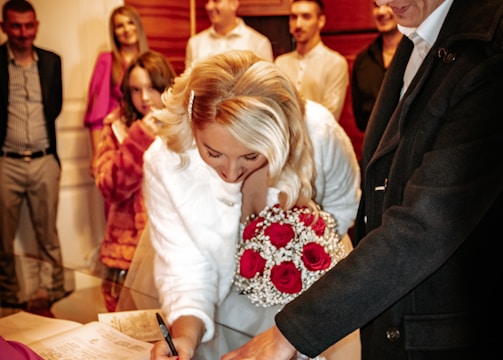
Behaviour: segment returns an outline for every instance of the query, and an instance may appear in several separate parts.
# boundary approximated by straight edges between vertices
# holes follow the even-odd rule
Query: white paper
[[[0,335],[7,340],[15,340],[28,346],[46,360],[149,360],[152,343],[136,339],[125,334],[106,323],[94,321],[84,325],[74,321],[45,317],[21,311],[14,314],[0,318]],[[155,309],[153,317],[155,320]]]
[[[98,320],[101,322],[107,323],[123,333],[128,335],[136,339],[148,342],[153,342],[163,340],[159,325],[156,318],[156,312],[162,313],[160,309],[151,309],[147,310],[141,310],[123,311],[107,313],[98,313]]]
[[[0,318],[0,335],[4,337],[7,340],[14,340],[25,344],[29,344],[38,340],[82,326],[82,324],[74,321],[46,317],[22,311]]]
[[[152,344],[134,339],[124,334],[107,324],[98,322],[90,322],[90,323],[58,335],[47,338],[35,343],[29,344],[30,348],[39,354],[45,360],[149,360]]]

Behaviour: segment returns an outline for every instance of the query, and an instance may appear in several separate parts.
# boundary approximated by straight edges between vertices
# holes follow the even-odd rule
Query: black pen
[[[156,313],[157,320],[159,324],[162,334],[164,338],[168,344],[173,356],[177,356],[178,354],[174,345],[172,339],[171,335],[163,320],[163,319],[159,313]]]

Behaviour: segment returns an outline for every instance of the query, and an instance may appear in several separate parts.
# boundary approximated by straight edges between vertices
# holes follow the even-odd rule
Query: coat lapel
[[[387,101],[381,104],[380,108],[376,108],[376,122],[380,123],[384,129],[378,133],[382,134],[379,139],[374,139],[376,142],[375,150],[371,156],[371,161],[374,161],[395,149],[399,142],[401,129],[405,126],[411,104],[418,94],[432,69],[437,57],[437,52],[434,45],[424,60],[416,75],[413,79],[402,99],[391,101]],[[395,73],[390,77],[394,81],[387,86],[382,88],[390,89],[391,96],[398,97],[403,83],[403,76],[412,48],[412,42],[406,38],[408,56],[399,60],[395,69],[390,69],[387,71]]]
[[[398,47],[392,62],[386,74],[368,124],[364,139],[362,153],[362,159],[364,164],[369,162],[371,156],[373,155],[386,128],[391,119],[399,101],[400,92],[403,82],[403,74],[414,45],[408,38],[403,37]]]

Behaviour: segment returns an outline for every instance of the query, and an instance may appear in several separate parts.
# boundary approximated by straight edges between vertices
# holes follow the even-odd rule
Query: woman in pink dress
[[[104,118],[117,107],[122,96],[120,86],[125,70],[135,57],[148,49],[147,39],[141,19],[137,11],[129,6],[121,6],[114,9],[110,16],[109,27],[111,42],[111,51],[101,52],[96,61],[89,87],[86,111],[84,117],[84,126],[89,129],[92,149],[92,159],[90,165],[90,175],[94,177],[95,173],[95,165],[97,157],[97,150]]]

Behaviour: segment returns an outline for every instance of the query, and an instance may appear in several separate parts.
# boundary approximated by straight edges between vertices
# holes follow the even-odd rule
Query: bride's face
[[[223,126],[217,123],[210,123],[203,129],[195,131],[195,137],[198,150],[202,159],[217,172],[224,182],[235,183],[241,182],[249,176],[250,174],[266,165],[267,161],[263,155],[251,150],[232,136],[230,132]]]

